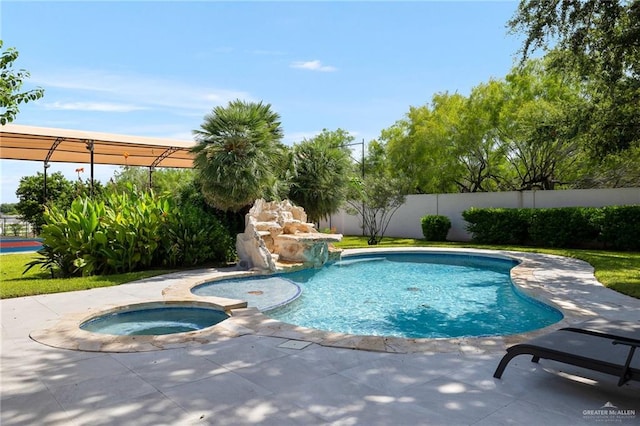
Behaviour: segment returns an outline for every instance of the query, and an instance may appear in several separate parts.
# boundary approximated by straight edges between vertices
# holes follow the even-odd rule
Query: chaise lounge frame
[[[634,357],[636,349],[640,346],[640,323],[620,322],[597,323],[592,321],[579,326],[560,329],[547,334],[513,346],[507,349],[507,353],[500,362],[493,376],[500,379],[509,362],[515,357],[521,355],[532,355],[532,362],[537,363],[541,359],[547,359],[600,372],[618,377],[618,387],[632,380],[640,381],[640,356]]]

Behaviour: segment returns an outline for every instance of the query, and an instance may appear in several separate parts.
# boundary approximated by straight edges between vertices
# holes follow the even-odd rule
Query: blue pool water
[[[80,328],[84,330],[102,334],[123,335],[161,335],[193,331],[202,329],[216,324],[228,318],[227,314],[219,310],[197,307],[173,307],[136,308],[98,316],[81,324]]]
[[[269,316],[284,322],[317,329],[361,335],[393,336],[409,338],[431,338],[506,335],[538,329],[562,320],[562,314],[557,310],[522,294],[512,285],[509,273],[517,262],[507,259],[473,255],[408,253],[370,256],[351,256],[340,262],[318,269],[279,275],[294,282],[302,289],[300,297],[285,306],[265,312]]]
[[[256,307],[262,311],[266,311],[288,303],[296,299],[301,294],[301,288],[290,280],[277,276],[267,276],[269,277],[227,279],[219,281],[209,282],[195,287],[190,291],[197,296],[216,296],[234,299],[244,300],[252,307]]]

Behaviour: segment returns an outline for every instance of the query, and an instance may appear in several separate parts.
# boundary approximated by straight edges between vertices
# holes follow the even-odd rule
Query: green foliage
[[[51,270],[53,275],[62,276],[106,274],[129,272],[152,266],[153,254],[157,248],[160,235],[159,229],[163,212],[162,208],[167,206],[163,201],[156,201],[151,194],[132,196],[128,194],[110,194],[105,201],[96,201],[87,197],[77,198],[66,211],[55,207],[49,208],[45,213],[46,224],[42,227],[43,248],[39,253],[43,255],[44,259],[32,262],[29,267],[39,264]]]
[[[462,217],[468,224],[466,230],[472,234],[475,242],[486,244],[525,244],[528,240],[528,234],[529,212],[524,209],[488,208],[471,208],[462,212]]]
[[[640,80],[616,84],[614,94],[610,95],[601,87],[584,81],[573,71],[554,67],[556,52],[544,58],[525,61],[505,76],[473,87],[469,96],[445,93],[434,94],[429,104],[410,108],[404,118],[382,131],[377,143],[380,157],[388,160],[387,169],[391,175],[410,179],[412,193],[486,192],[492,191],[635,186],[640,175],[640,87]]]
[[[408,179],[413,193],[443,193],[456,191],[456,178],[461,175],[460,165],[452,154],[455,142],[451,139],[451,130],[457,128],[464,102],[464,97],[457,94],[451,95],[445,94],[434,94],[431,105],[419,107],[411,107],[405,119],[398,121],[390,128],[383,131],[380,138],[387,146],[388,159],[391,164],[391,172],[393,176]]]
[[[166,169],[160,168],[151,172],[151,189],[157,194],[170,193],[175,196],[179,194],[182,188],[190,184],[195,178],[195,172],[191,169]],[[149,189],[150,172],[148,167],[141,167],[123,166],[114,173],[114,177],[109,184],[111,191],[120,192],[126,191],[130,185],[142,189]]]
[[[206,201],[202,189],[202,182],[199,180],[193,180],[182,187],[177,197],[177,202],[179,206],[184,207],[191,206],[199,208],[206,215],[210,214],[216,217],[218,221],[222,224],[224,228],[228,230],[231,235],[235,235],[244,232],[245,224],[245,214],[241,212],[223,211],[210,206]]]
[[[580,155],[579,126],[585,124],[575,117],[585,108],[578,81],[562,74],[549,72],[547,62],[540,60],[529,60],[521,68],[515,68],[504,78],[475,86],[468,97],[458,94],[438,93],[433,96],[430,104],[418,107],[411,107],[405,118],[382,132],[380,141],[385,144],[393,175],[411,178],[413,191],[420,193],[465,192],[482,192],[533,188],[552,189],[559,183],[574,182],[577,177],[576,168],[584,157]]]
[[[227,230],[214,215],[199,207],[193,206],[184,206],[180,208],[175,208],[165,223],[162,233],[161,248],[157,253],[157,264],[169,266],[195,266],[214,261],[230,261],[235,259],[235,241]]]
[[[557,65],[567,69],[577,69],[583,77],[596,78],[611,83],[631,74],[637,78],[640,74],[640,65],[638,58],[640,47],[640,34],[636,25],[640,20],[640,5],[637,1],[617,0],[586,0],[582,1],[566,0],[521,0],[517,11],[508,24],[513,32],[525,33],[522,50],[522,58],[526,59],[534,50],[554,45],[557,50],[568,52]]]
[[[451,221],[447,216],[437,215],[428,215],[421,218],[421,224],[423,235],[427,241],[445,241],[449,230],[451,227]]]
[[[91,275],[102,272],[102,266],[106,263],[103,254],[107,241],[103,228],[97,229],[105,213],[104,203],[94,203],[89,198],[79,199],[73,201],[68,211],[55,206],[46,209],[44,215],[45,223],[40,234],[43,240],[43,247],[38,253],[43,257],[28,264],[27,270],[34,266],[39,265],[44,269],[50,270],[52,276],[69,277],[77,274],[84,275]]]
[[[350,149],[344,146],[352,141],[353,137],[343,130],[329,131],[325,129],[319,135],[295,145],[292,150],[293,160],[293,174],[290,180],[289,199],[303,207],[311,222],[317,222],[338,210],[345,200],[350,177],[351,168]]]
[[[193,150],[195,154],[194,166],[198,169],[204,195],[208,203],[221,210],[238,211],[249,206],[258,198],[275,199],[281,196],[281,180],[288,166],[286,147],[280,143],[283,135],[279,115],[272,111],[270,104],[250,103],[236,100],[229,103],[227,107],[217,106],[206,116],[200,130],[193,131],[198,143]]]
[[[640,246],[640,206],[612,206],[599,208],[571,207],[567,208],[523,209],[470,208],[462,213],[464,220],[468,222],[467,230],[472,233],[474,242],[494,244],[523,244],[530,243],[544,247],[576,247],[589,246],[599,243],[620,250],[637,250]]]
[[[157,266],[195,265],[209,261],[228,261],[233,255],[233,243],[227,231],[214,216],[208,215],[196,206],[179,206],[168,196],[156,197],[153,192],[139,192],[131,188],[128,192],[107,194],[100,200],[83,197],[76,199],[67,211],[52,205],[45,213],[46,224],[42,227],[43,249],[39,251],[40,257],[29,264],[27,270],[37,265],[50,270],[52,275],[65,277],[78,275],[115,274],[147,269]]]
[[[601,233],[600,239],[608,245],[616,249],[640,251],[640,206],[610,206],[601,208],[601,216],[598,223],[600,227]]]
[[[171,201],[164,197],[155,197],[153,192],[144,192],[133,191],[120,194],[112,193],[106,197],[106,203],[109,207],[105,212],[105,226],[104,233],[109,245],[104,273],[117,273],[133,271],[150,267],[154,258],[154,254],[158,247],[162,237],[160,230],[171,208]]]
[[[368,245],[376,245],[380,243],[393,216],[400,206],[404,205],[408,183],[398,178],[385,179],[372,175],[367,175],[364,179],[352,177],[347,198],[349,214],[358,215],[362,218],[362,228],[364,233],[369,236]]]
[[[26,176],[21,178],[16,193],[19,199],[16,208],[21,218],[31,224],[36,234],[39,234],[42,226],[45,222],[44,217],[45,205],[55,205],[64,210],[69,207],[74,197],[74,188],[72,183],[64,177],[60,171],[47,176],[47,195],[45,200],[44,187],[44,174],[38,172],[36,176]]]
[[[17,215],[18,213],[17,208],[16,210],[17,203],[1,203],[0,206],[0,212],[4,215]]]
[[[584,100],[580,98],[580,88],[576,80],[549,70],[547,61],[527,61],[520,69],[514,70],[506,76],[506,83],[504,87],[505,101],[501,109],[498,129],[504,149],[505,158],[509,165],[509,172],[502,175],[502,180],[515,190],[544,189],[555,189],[558,184],[573,183],[579,175],[576,170],[584,156],[580,138],[581,126],[585,125],[581,119],[581,112],[586,108]]]
[[[528,231],[533,244],[545,247],[574,247],[583,245],[595,241],[599,234],[599,230],[593,219],[597,213],[598,209],[574,207],[558,208],[536,209],[531,211]]]
[[[19,53],[15,48],[9,48],[0,53],[0,125],[4,125],[13,121],[19,112],[19,104],[26,103],[40,99],[44,94],[43,88],[37,88],[32,90],[21,92],[24,80],[30,77],[29,71],[21,69],[16,71],[13,67],[14,62],[18,59]],[[0,39],[0,50],[3,46],[3,41]]]
[[[19,223],[13,223],[9,225],[9,227],[11,231],[11,235],[15,236],[19,236],[21,231],[23,227],[23,225]]]
[[[562,73],[576,74],[585,84],[586,95],[590,100],[589,107],[583,111],[583,122],[587,125],[582,129],[583,136],[588,143],[592,155],[602,158],[609,154],[640,146],[640,95],[640,32],[637,27],[640,20],[640,2],[623,0],[587,0],[583,1],[565,0],[522,0],[514,16],[509,23],[511,30],[525,35],[522,50],[523,61],[536,49],[552,50],[547,56],[552,59],[552,67]]]

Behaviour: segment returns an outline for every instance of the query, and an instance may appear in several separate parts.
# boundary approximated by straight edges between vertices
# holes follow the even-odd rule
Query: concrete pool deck
[[[640,423],[640,383],[633,382],[618,388],[614,377],[544,360],[534,365],[526,355],[512,360],[501,381],[491,377],[506,347],[528,337],[524,335],[500,338],[410,341],[331,335],[284,325],[265,317],[252,308],[234,310],[233,322],[226,325],[224,332],[210,330],[185,340],[136,352],[93,352],[62,349],[39,343],[28,337],[51,329],[72,316],[100,311],[109,306],[141,303],[151,300],[186,297],[183,289],[230,271],[198,270],[156,277],[129,284],[90,290],[1,300],[0,405],[2,424],[155,425],[198,424],[401,425],[597,424],[604,421],[631,424]],[[640,321],[640,301],[604,288],[594,279],[592,267],[582,261],[538,254],[507,253],[527,261],[513,277],[515,283],[530,293],[538,293],[570,315],[564,321],[574,322],[591,317]],[[616,418],[593,414],[609,403],[628,413]]]

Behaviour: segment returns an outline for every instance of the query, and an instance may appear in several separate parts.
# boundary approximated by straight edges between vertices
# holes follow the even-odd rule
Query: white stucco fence
[[[467,224],[462,217],[462,212],[472,207],[487,208],[542,208],[565,207],[598,207],[614,205],[640,205],[640,187],[634,188],[596,189],[545,191],[540,190],[481,193],[433,194],[409,195],[404,205],[400,207],[392,218],[385,235],[392,237],[423,238],[420,219],[426,215],[443,215],[449,217],[452,224],[447,239],[453,241],[468,241],[472,237],[466,230]],[[335,227],[336,232],[346,235],[362,235],[361,217],[348,215],[344,210],[320,222],[320,229]]]

